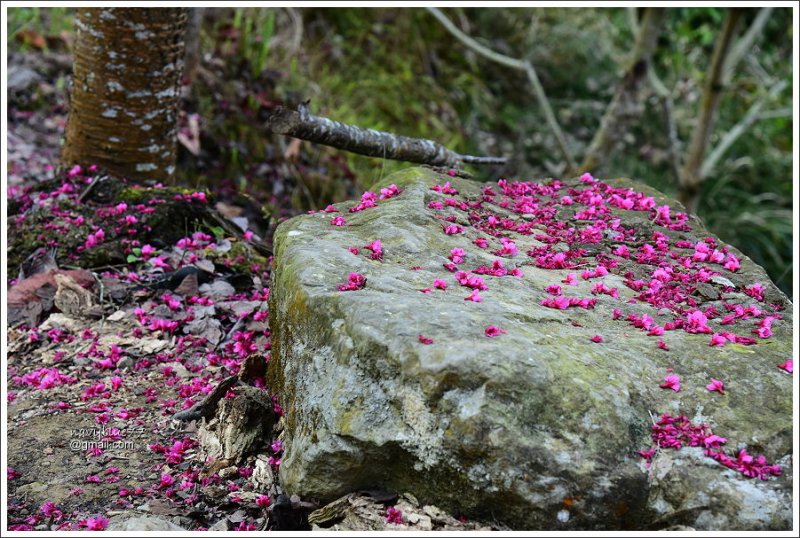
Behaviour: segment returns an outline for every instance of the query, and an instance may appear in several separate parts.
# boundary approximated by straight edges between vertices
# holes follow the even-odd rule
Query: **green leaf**
[[[223,239],[225,235],[225,231],[222,227],[216,226],[218,227],[212,227],[211,230],[217,240],[219,240]]]

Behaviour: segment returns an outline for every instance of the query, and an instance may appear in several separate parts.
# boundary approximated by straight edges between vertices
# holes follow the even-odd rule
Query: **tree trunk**
[[[83,8],[77,10],[76,21],[77,33],[74,50],[73,80],[70,107],[62,158],[64,164],[98,165],[113,175],[139,180],[172,181],[175,172],[177,115],[184,55],[184,38],[188,10],[184,8]]]
[[[679,186],[679,200],[690,211],[696,213],[699,202],[700,186],[703,179],[700,173],[716,115],[725,79],[725,66],[728,65],[727,58],[730,51],[736,27],[742,11],[736,8],[730,8],[720,35],[717,39],[710,66],[707,72],[699,118],[687,151],[687,155],[681,175],[681,182]]]
[[[610,104],[607,108],[600,125],[588,149],[579,170],[596,172],[603,162],[608,156],[612,146],[625,133],[620,128],[620,124],[626,110],[638,101],[638,91],[650,68],[651,56],[656,46],[665,12],[663,8],[646,8],[639,26],[631,60]]]

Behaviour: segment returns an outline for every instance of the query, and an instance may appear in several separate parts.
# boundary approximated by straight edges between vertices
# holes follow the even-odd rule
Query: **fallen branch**
[[[567,145],[565,137],[560,127],[533,66],[530,62],[510,57],[496,52],[482,45],[459,29],[438,9],[434,7],[428,7],[427,9],[449,32],[466,46],[475,52],[494,62],[526,73],[550,129],[555,137],[568,168],[568,172],[576,170],[576,164]]]
[[[271,132],[329,146],[367,156],[439,166],[459,167],[464,164],[505,164],[505,157],[488,157],[464,155],[455,152],[431,140],[411,138],[394,134],[345,124],[326,118],[309,114],[302,104],[297,112],[283,107],[277,107],[270,114],[267,121],[267,127]]]

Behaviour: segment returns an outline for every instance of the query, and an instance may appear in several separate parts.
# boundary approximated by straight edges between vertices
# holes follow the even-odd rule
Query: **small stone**
[[[221,469],[218,474],[219,474],[220,478],[225,479],[239,475],[238,474],[238,468],[234,466],[232,466]]]

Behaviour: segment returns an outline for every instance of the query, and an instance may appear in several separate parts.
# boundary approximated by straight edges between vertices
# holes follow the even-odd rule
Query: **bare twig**
[[[699,199],[699,186],[702,180],[700,173],[708,143],[712,131],[715,118],[723,85],[723,76],[724,70],[737,24],[741,15],[741,10],[737,8],[731,8],[728,12],[721,32],[717,40],[704,87],[701,108],[698,121],[691,141],[689,145],[686,159],[683,166],[679,188],[679,199],[691,211],[695,212]]]
[[[510,57],[496,52],[481,44],[458,28],[438,9],[434,7],[428,7],[427,9],[450,33],[466,46],[475,52],[494,62],[507,67],[525,72],[551,131],[556,139],[569,171],[575,171],[576,164],[567,145],[566,139],[560,127],[535,70],[532,64],[528,61]]]
[[[757,121],[761,121],[771,119],[783,118],[792,117],[793,111],[791,107],[783,107],[785,108],[776,109],[768,111],[762,113],[758,115]]]
[[[297,112],[279,106],[270,112],[266,127],[272,132],[334,147],[355,153],[375,157],[413,162],[435,166],[448,166],[457,167],[463,164],[505,164],[506,159],[502,157],[492,157],[461,155],[431,140],[410,138],[389,133],[345,124],[322,117],[309,114],[305,106],[301,106]]]
[[[701,178],[704,178],[711,174],[720,159],[733,143],[752,126],[756,122],[765,118],[761,111],[765,104],[781,93],[787,85],[787,81],[783,80],[774,85],[765,96],[755,102],[742,119],[734,127],[730,129],[710,153],[703,163],[699,173]],[[787,110],[791,113],[791,109]]]
[[[746,32],[733,47],[725,62],[724,66],[723,81],[729,80],[738,64],[751,48],[755,42],[760,36],[774,8],[772,7],[766,7],[761,9]]]

